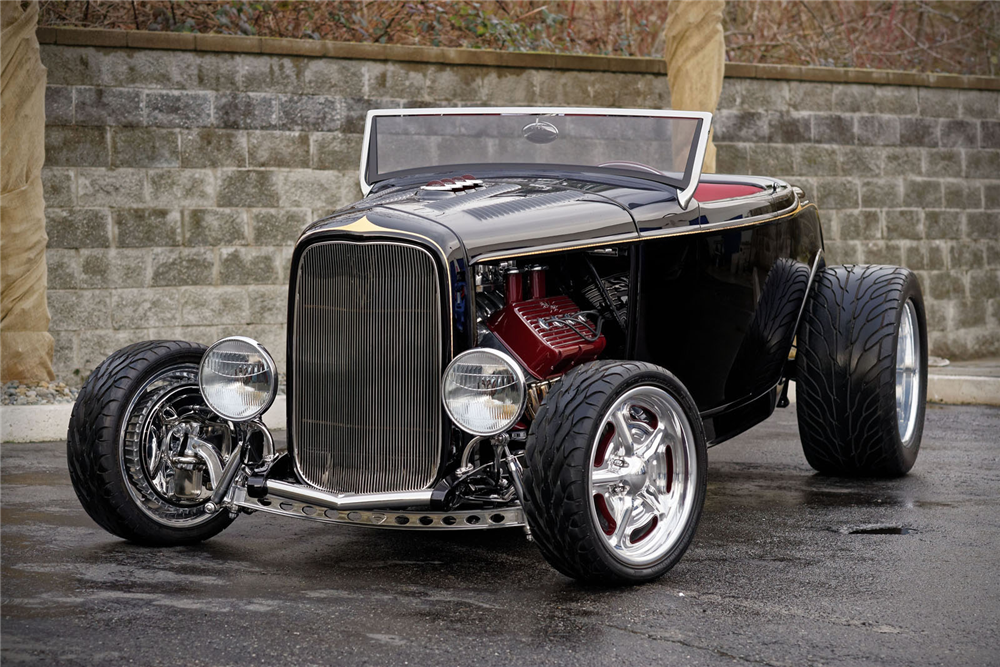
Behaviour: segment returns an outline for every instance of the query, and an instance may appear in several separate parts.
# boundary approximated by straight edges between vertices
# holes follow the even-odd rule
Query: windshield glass
[[[642,172],[643,176],[684,188],[691,182],[700,134],[706,122],[704,118],[679,112],[612,112],[601,110],[521,110],[473,109],[421,110],[376,110],[370,118],[366,181],[370,184],[393,177],[437,170],[453,165],[490,167],[543,165],[592,168],[601,166],[616,171]]]

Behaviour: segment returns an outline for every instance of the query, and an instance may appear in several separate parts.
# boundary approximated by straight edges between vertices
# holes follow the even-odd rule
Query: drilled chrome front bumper
[[[473,530],[525,526],[522,509],[518,506],[487,510],[464,510],[448,512],[410,510],[404,511],[339,508],[327,508],[319,504],[280,496],[271,492],[261,499],[248,497],[244,486],[235,486],[230,503],[244,510],[266,512],[279,515],[322,522],[395,529],[438,530]],[[351,504],[356,507],[364,504],[363,495],[355,495]],[[285,484],[281,488],[292,486]]]
[[[460,510],[445,512],[427,509],[431,506],[432,491],[428,489],[413,491],[373,493],[340,493],[325,491],[303,484],[268,478],[260,490],[264,497],[251,497],[248,493],[248,475],[252,472],[247,469],[224,487],[225,499],[222,504],[231,511],[262,512],[322,522],[396,529],[435,530],[480,530],[484,529],[527,526],[521,507],[517,504],[488,510]],[[264,458],[266,463],[258,465],[256,472],[266,476],[268,471],[282,455],[275,452],[273,439],[267,428],[260,422],[255,426],[265,437]]]

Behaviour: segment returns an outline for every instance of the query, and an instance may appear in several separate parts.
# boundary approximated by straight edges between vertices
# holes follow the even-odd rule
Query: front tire
[[[561,573],[582,581],[601,584],[641,583],[661,576],[678,562],[693,539],[704,501],[707,476],[707,448],[702,424],[692,397],[678,379],[663,369],[648,363],[604,361],[581,365],[566,375],[546,397],[530,430],[526,449],[525,516],[543,556]]]
[[[175,470],[170,465],[170,456],[179,457],[178,444],[186,433],[213,440],[221,457],[231,448],[228,425],[205,406],[197,384],[198,366],[206,349],[203,345],[174,341],[149,341],[131,345],[112,354],[93,371],[80,392],[72,412],[67,439],[67,455],[71,482],[87,514],[106,531],[135,543],[152,546],[172,546],[196,543],[218,534],[233,521],[228,512],[207,513],[204,499],[183,499],[172,493]]]
[[[819,272],[800,328],[797,355],[796,406],[800,437],[806,459],[814,469],[825,474],[849,476],[894,477],[906,474],[915,463],[920,446],[925,412],[927,377],[927,340],[925,314],[919,281],[911,271],[897,266],[831,266]]]

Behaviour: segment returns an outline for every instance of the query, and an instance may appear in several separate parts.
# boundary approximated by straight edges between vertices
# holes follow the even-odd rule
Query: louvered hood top
[[[437,192],[413,188],[402,198],[402,192],[386,193],[385,206],[437,222],[447,227],[460,239],[472,261],[484,255],[532,249],[595,238],[636,236],[636,226],[626,207],[591,184],[552,179],[507,179],[485,180],[482,185],[456,192]],[[379,194],[369,198],[377,205]]]
[[[447,191],[427,189],[419,185],[391,187],[373,194],[311,227],[315,231],[343,228],[343,222],[364,214],[370,220],[381,220],[380,225],[400,224],[409,229],[406,219],[443,227],[442,232],[457,239],[471,262],[507,254],[520,254],[608,240],[618,241],[638,236],[636,220],[642,218],[638,211],[656,208],[660,204],[676,208],[676,190],[659,186],[649,188],[638,185],[597,183],[573,178],[499,177],[482,179],[473,186]]]

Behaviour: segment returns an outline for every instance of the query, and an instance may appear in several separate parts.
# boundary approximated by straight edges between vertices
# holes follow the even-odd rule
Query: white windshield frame
[[[362,192],[366,197],[375,184],[366,181],[371,133],[373,129],[373,118],[384,116],[416,116],[471,115],[477,114],[488,115],[508,114],[515,115],[584,115],[607,116],[632,116],[657,118],[702,120],[701,127],[694,150],[694,159],[692,163],[690,176],[685,172],[687,186],[682,190],[678,190],[678,203],[686,210],[700,181],[713,115],[709,112],[669,110],[633,109],[620,109],[589,107],[450,107],[446,108],[374,109],[367,112],[360,163],[359,181]]]

